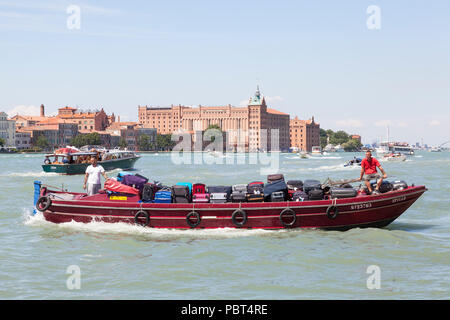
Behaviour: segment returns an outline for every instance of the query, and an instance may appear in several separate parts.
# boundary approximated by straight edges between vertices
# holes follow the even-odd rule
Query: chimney
[[[45,117],[45,109],[43,104],[41,104],[40,109],[40,115],[41,117]]]
[[[118,121],[120,124],[120,116],[118,116]]]

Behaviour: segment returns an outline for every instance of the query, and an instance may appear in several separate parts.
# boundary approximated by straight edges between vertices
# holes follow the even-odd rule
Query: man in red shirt
[[[379,194],[379,188],[382,183],[383,179],[388,178],[384,170],[381,166],[377,159],[373,158],[371,152],[367,150],[366,157],[361,162],[361,169],[360,180],[363,180],[363,174],[364,176],[365,183],[370,193],[372,193],[372,188],[370,182],[370,180],[374,179],[378,179],[374,194]],[[377,172],[377,166],[383,174],[382,178]]]

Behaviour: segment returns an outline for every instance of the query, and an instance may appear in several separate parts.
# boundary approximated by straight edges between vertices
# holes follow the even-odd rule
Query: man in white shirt
[[[84,182],[83,189],[86,189],[86,182],[87,184],[87,192],[88,196],[90,196],[97,193],[101,188],[100,174],[101,176],[102,174],[106,181],[108,178],[103,167],[102,166],[97,164],[97,160],[96,157],[92,157],[91,160],[91,165],[87,167]]]

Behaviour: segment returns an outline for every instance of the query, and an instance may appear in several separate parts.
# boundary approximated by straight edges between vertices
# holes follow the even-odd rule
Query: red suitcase
[[[195,203],[209,203],[210,201],[210,195],[207,193],[197,193],[193,195],[192,202]]]
[[[192,193],[195,194],[206,194],[206,188],[205,184],[199,183],[195,183],[193,186]]]

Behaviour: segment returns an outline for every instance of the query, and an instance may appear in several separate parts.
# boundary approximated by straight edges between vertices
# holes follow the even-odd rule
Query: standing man
[[[97,194],[101,187],[100,174],[102,174],[106,181],[108,178],[103,167],[102,166],[97,164],[97,158],[93,156],[90,160],[91,165],[87,166],[86,173],[84,181],[83,189],[86,189],[86,183],[88,184],[87,187],[87,192],[88,196],[90,196],[94,194]]]
[[[373,194],[379,194],[379,188],[382,183],[383,179],[388,178],[384,170],[381,166],[378,160],[372,157],[371,151],[366,151],[366,157],[361,162],[361,172],[359,180],[363,180],[363,175],[365,174],[364,178],[366,186],[372,195],[372,188],[370,182],[371,179],[378,179],[376,188]],[[383,174],[382,178],[377,172],[377,166]]]

